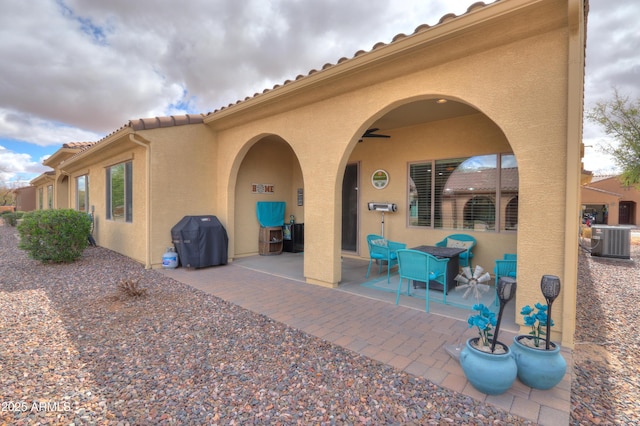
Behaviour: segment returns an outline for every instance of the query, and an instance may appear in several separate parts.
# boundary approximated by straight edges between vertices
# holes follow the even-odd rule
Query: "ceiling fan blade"
[[[362,138],[390,138],[390,136],[389,135],[385,135],[374,133],[380,129],[378,128],[372,128],[367,130],[366,130],[364,134],[363,133]]]

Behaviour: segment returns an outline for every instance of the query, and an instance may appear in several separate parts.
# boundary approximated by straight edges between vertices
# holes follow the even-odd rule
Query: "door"
[[[630,225],[634,224],[635,212],[635,203],[627,201],[619,202],[619,225]]]
[[[359,165],[356,163],[346,165],[343,181],[342,194],[342,250],[357,252],[358,216],[358,195]]]

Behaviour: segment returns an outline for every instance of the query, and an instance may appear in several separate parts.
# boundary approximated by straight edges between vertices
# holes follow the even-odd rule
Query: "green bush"
[[[2,214],[2,218],[7,225],[15,227],[17,223],[18,218],[16,214],[11,212],[6,212]]]
[[[31,258],[45,262],[53,263],[72,262],[80,257],[88,244],[88,236],[90,232],[91,222],[90,218],[87,214],[70,209],[62,209],[60,210],[41,210],[25,213],[22,218],[22,222],[17,226],[20,237],[19,248],[27,251]]]

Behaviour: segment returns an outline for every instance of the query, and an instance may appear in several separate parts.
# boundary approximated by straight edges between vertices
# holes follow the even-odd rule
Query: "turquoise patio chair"
[[[476,239],[470,235],[464,234],[453,234],[448,236],[441,241],[437,242],[434,246],[441,247],[445,247],[462,248],[466,250],[459,254],[459,263],[460,267],[471,266],[471,260],[473,257],[473,251],[472,251],[476,244]]]
[[[495,261],[494,273],[495,277],[495,286],[496,290],[500,278],[504,277],[517,278],[517,254],[504,254],[502,259],[499,259]],[[495,302],[497,307],[499,303],[496,293],[496,298]]]
[[[370,260],[366,276],[366,278],[369,278],[371,266],[374,260],[379,264],[379,275],[382,271],[382,266],[383,262],[387,262],[387,282],[390,283],[390,271],[393,266],[397,264],[397,258],[396,251],[399,249],[405,249],[407,244],[392,241],[385,239],[381,236],[374,234],[367,235],[367,240],[370,256]]]
[[[421,251],[408,249],[401,249],[397,251],[400,281],[397,289],[396,306],[399,302],[403,280],[407,279],[407,295],[410,295],[411,287],[411,281],[418,281],[426,283],[425,294],[425,299],[426,312],[429,312],[429,284],[431,280],[442,284],[443,288],[443,303],[446,304],[447,284],[447,267],[449,258],[438,258],[430,254]]]

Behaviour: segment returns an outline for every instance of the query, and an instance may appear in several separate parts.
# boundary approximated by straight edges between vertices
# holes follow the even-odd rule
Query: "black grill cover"
[[[217,218],[218,217],[205,215],[206,216],[186,216],[175,225],[171,230],[171,237],[179,257],[179,262],[182,266],[190,268],[199,268],[227,264],[228,237],[225,229]]]

